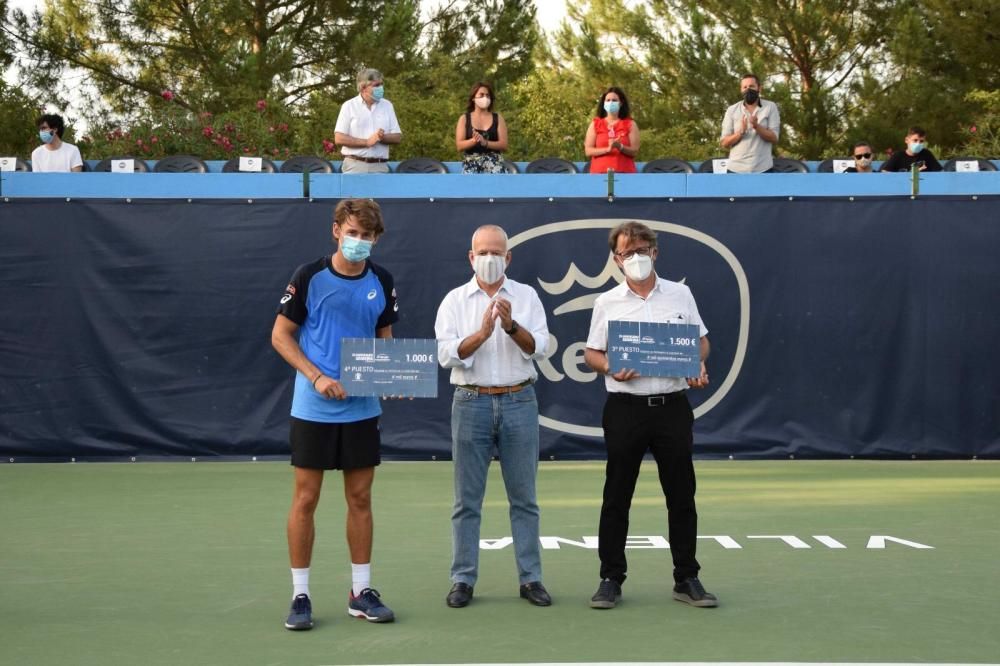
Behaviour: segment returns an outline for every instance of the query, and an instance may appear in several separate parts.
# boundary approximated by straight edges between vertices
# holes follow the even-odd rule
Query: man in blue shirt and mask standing
[[[287,532],[293,582],[293,602],[285,627],[294,631],[313,627],[309,579],[312,550],[315,533],[314,518],[325,470],[342,469],[347,510],[346,531],[352,566],[352,587],[348,601],[348,614],[375,622],[392,622],[395,616],[372,587],[370,567],[373,536],[371,490],[375,468],[380,462],[379,402],[377,397],[348,396],[340,382],[340,346],[342,338],[392,338],[392,325],[398,318],[392,275],[369,260],[369,254],[384,231],[380,207],[373,201],[360,199],[342,200],[335,209],[332,235],[338,246],[336,253],[298,267],[284,293],[272,331],[272,346],[296,371],[292,409],[290,440],[295,477],[293,501],[288,519]]]

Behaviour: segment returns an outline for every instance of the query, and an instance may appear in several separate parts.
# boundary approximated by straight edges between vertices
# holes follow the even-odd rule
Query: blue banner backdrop
[[[601,458],[600,418],[604,382],[585,367],[582,356],[594,297],[623,279],[608,255],[607,231],[623,219],[645,220],[659,232],[658,274],[690,285],[711,333],[710,389],[690,392],[696,411],[696,453],[701,456],[772,457],[1000,457],[1000,223],[1000,199],[980,197],[978,201],[958,198],[839,200],[543,200],[383,201],[387,230],[373,257],[395,275],[400,301],[397,337],[432,337],[436,307],[447,291],[472,276],[467,256],[471,234],[482,223],[500,224],[511,236],[510,277],[534,285],[546,307],[553,338],[538,381],[543,458]],[[23,200],[0,204],[0,451],[3,460],[285,456],[292,372],[270,347],[269,336],[279,298],[295,266],[330,252],[331,201],[208,202]],[[389,459],[450,457],[448,374],[440,372],[439,399],[384,403],[384,452]]]

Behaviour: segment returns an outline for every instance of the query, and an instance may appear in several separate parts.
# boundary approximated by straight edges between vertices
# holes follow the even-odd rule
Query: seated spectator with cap
[[[342,147],[343,160],[342,173],[388,173],[389,145],[401,143],[402,133],[391,102],[383,97],[384,92],[383,75],[376,69],[362,69],[357,76],[357,87],[359,95],[345,102],[341,107],[335,129],[335,143]]]
[[[873,151],[869,143],[863,141],[855,144],[853,151],[853,156],[855,165],[844,170],[845,173],[873,173],[872,163]]]
[[[942,166],[926,146],[926,131],[918,126],[911,126],[905,138],[906,147],[904,151],[893,153],[880,169],[881,172],[905,172],[910,171],[912,166],[916,165],[919,171],[938,172],[943,170]]]
[[[37,172],[79,172],[83,170],[83,162],[79,149],[75,145],[62,141],[62,137],[65,127],[64,119],[59,114],[45,114],[38,118],[36,123],[42,144],[31,153],[32,171]]]

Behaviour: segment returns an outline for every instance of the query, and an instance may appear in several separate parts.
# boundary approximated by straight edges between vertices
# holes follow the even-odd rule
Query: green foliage
[[[17,87],[8,86],[0,78],[0,112],[0,155],[9,156],[16,156],[27,159],[34,147],[39,144],[35,122],[40,112],[37,103]]]
[[[1000,90],[975,90],[966,95],[966,100],[979,109],[971,125],[962,127],[962,135],[965,139],[960,151],[966,155],[987,158],[1000,159]]]
[[[138,122],[126,125],[111,123],[95,127],[90,134],[78,143],[85,157],[93,158],[129,155],[146,159],[158,159],[168,155],[189,154],[203,158],[223,160],[242,155],[261,156],[276,160],[303,153],[322,154],[322,145],[304,141],[306,133],[299,131],[300,123],[284,110],[261,101],[250,108],[232,111],[216,115],[206,111],[196,115],[172,101],[163,100],[154,122]]]

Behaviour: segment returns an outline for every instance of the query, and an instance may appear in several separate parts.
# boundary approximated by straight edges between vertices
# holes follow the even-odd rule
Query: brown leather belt
[[[487,386],[465,385],[458,385],[459,387],[473,392],[477,392],[480,395],[494,395],[518,392],[532,384],[532,380],[526,380],[521,383],[509,386]]]
[[[368,163],[385,163],[389,161],[388,159],[384,158],[373,158],[346,154],[342,156],[346,159],[351,159]]]

